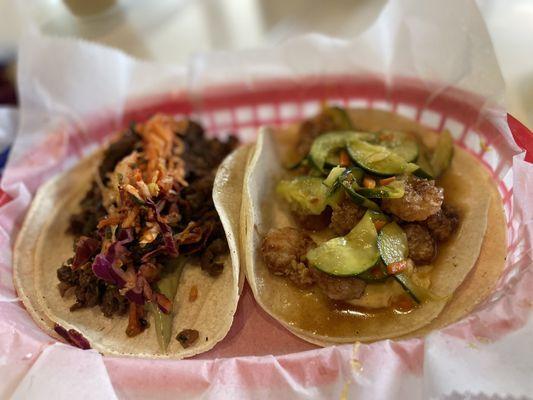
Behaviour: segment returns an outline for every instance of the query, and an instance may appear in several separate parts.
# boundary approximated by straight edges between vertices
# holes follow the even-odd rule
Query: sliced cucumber
[[[322,113],[323,113],[329,116],[333,119],[335,126],[338,130],[352,130],[353,126],[352,122],[346,110],[340,107],[336,106],[328,107],[323,109]]]
[[[379,259],[379,252],[377,246],[377,232],[368,211],[355,227],[345,236],[332,239],[307,252],[307,258],[311,266],[331,275],[342,276],[351,276],[359,274],[367,270],[376,264]]]
[[[363,132],[345,131],[337,131],[335,132],[329,132],[321,135],[314,140],[310,150],[309,157],[312,162],[320,171],[324,171],[324,167],[327,160],[334,162],[332,158],[337,151],[346,147],[347,142],[353,139],[360,139],[362,140],[375,138],[375,134]],[[338,161],[334,164],[337,165]]]
[[[405,191],[404,181],[395,181],[385,186],[380,186],[373,188],[361,188],[357,190],[358,194],[359,194],[367,198],[403,198]]]
[[[389,217],[385,214],[380,211],[370,210],[368,210],[373,222],[382,221],[389,222]]]
[[[427,289],[423,287],[417,285],[413,282],[409,276],[404,273],[394,274],[394,278],[399,282],[402,287],[411,297],[415,302],[419,304],[423,302],[428,299],[432,299],[436,297]]]
[[[327,187],[331,189],[338,180],[341,175],[346,171],[346,168],[344,167],[337,166],[332,169],[325,180],[324,179],[323,184]]]
[[[372,201],[364,197],[357,193],[356,188],[346,180],[342,180],[341,185],[352,201],[359,205],[374,211],[381,211],[378,205]]]
[[[305,176],[300,176],[292,179],[282,180],[278,183],[276,190],[278,195],[288,202],[291,209],[296,212],[302,214],[306,214],[317,215],[321,214],[328,205],[334,205],[338,203],[342,195],[342,191],[337,191],[333,194],[329,192],[328,188],[324,185],[321,177]]]
[[[356,139],[354,138],[349,140],[347,144],[347,150],[352,160],[366,170],[374,174],[388,176],[396,175],[404,173],[408,168],[409,164],[401,157],[385,147],[368,143],[362,140]]]
[[[393,221],[383,227],[378,236],[377,245],[383,262],[387,265],[407,259],[408,255],[408,244],[405,232]],[[393,275],[403,288],[412,298],[415,302],[419,304],[426,300],[433,297],[430,291],[415,284],[407,274],[403,273]]]
[[[429,161],[428,152],[425,146],[421,145],[418,157],[416,163],[420,167],[413,174],[422,178],[433,179],[434,175],[433,169]]]
[[[330,167],[330,168],[341,165],[340,164],[340,149],[337,149],[327,155],[325,162],[325,167]]]
[[[385,130],[378,133],[378,144],[382,146],[386,147],[401,157],[407,162],[411,162],[417,159],[419,152],[419,146],[415,135],[407,132]]]
[[[405,233],[396,222],[391,222],[383,227],[380,232],[378,238],[378,247],[381,257],[386,265],[396,262],[404,260],[408,257],[408,247],[407,238]]]
[[[440,134],[438,142],[436,147],[431,158],[431,164],[434,175],[435,178],[439,177],[449,166],[453,155],[453,139],[449,131],[445,130]]]

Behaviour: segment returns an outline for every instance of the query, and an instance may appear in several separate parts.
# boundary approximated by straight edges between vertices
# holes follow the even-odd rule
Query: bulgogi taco
[[[243,190],[242,236],[247,276],[256,299],[263,308],[295,334],[316,344],[368,341],[416,334],[427,326],[434,329],[454,321],[467,313],[490,293],[503,267],[506,252],[505,221],[499,195],[489,175],[475,158],[456,146],[448,132],[437,134],[412,121],[385,111],[326,108],[320,114],[298,126],[275,131],[266,128],[261,132],[247,169]],[[487,229],[491,236],[483,244]]]
[[[246,162],[248,148],[241,147],[225,158],[238,144],[234,136],[223,142],[217,139],[207,139],[201,126],[189,120],[177,121],[167,115],[156,115],[144,123],[133,124],[112,141],[107,148],[82,161],[71,170],[45,184],[37,193],[19,235],[14,253],[14,279],[17,290],[26,307],[38,324],[48,332],[82,348],[92,347],[105,354],[182,358],[208,350],[224,337],[231,325],[239,296],[238,220],[240,203],[235,204],[234,193],[241,191],[243,171],[235,166]]]

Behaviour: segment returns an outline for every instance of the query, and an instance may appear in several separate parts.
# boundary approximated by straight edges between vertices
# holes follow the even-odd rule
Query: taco
[[[433,132],[415,122],[389,112],[373,110],[347,110],[336,107],[325,107],[319,115],[298,125],[276,130],[265,128],[261,131],[246,172],[243,190],[242,235],[246,274],[256,300],[270,314],[295,334],[317,345],[375,340],[421,334],[425,327],[437,328],[461,318],[490,293],[503,268],[506,252],[505,219],[497,190],[488,173],[474,157],[454,144],[449,132]],[[484,245],[487,228],[490,232],[489,245]]]
[[[114,138],[108,146],[85,159],[68,172],[53,179],[40,188],[25,219],[14,250],[14,281],[20,298],[37,323],[50,334],[83,348],[92,347],[105,354],[170,358],[187,357],[208,350],[225,336],[231,325],[239,295],[238,221],[240,202],[236,202],[233,193],[241,190],[243,174],[234,164],[241,165],[246,161],[248,148],[240,146],[233,135],[225,141],[205,138],[203,127],[190,120],[176,120],[169,116],[158,114],[143,123],[134,124]]]

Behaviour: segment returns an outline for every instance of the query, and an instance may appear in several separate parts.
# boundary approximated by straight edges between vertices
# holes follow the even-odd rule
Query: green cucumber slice
[[[449,166],[453,155],[453,139],[449,131],[445,130],[440,134],[437,145],[435,149],[431,158],[431,163],[432,169],[436,178],[440,176]]]
[[[377,244],[381,258],[386,265],[396,262],[404,260],[408,257],[408,247],[407,238],[404,231],[394,222],[384,225],[378,236]],[[434,297],[430,291],[415,284],[407,274],[403,273],[392,275],[418,305],[427,299]]]
[[[320,171],[324,171],[324,167],[328,159],[332,162],[334,162],[332,157],[338,150],[345,148],[348,141],[354,139],[362,139],[362,140],[375,138],[375,134],[363,132],[345,131],[338,131],[334,132],[330,132],[322,134],[314,140],[311,146],[309,157],[312,162]],[[334,163],[337,165],[338,161]]]
[[[394,274],[394,278],[399,282],[402,287],[411,297],[415,302],[419,304],[429,299],[436,299],[436,296],[427,289],[417,285],[413,282],[409,276],[404,273]]]
[[[282,180],[278,183],[276,190],[277,194],[289,203],[290,208],[294,211],[301,214],[306,214],[317,215],[321,214],[328,205],[332,206],[339,202],[343,191],[338,191],[331,193],[323,183],[322,177],[304,176],[300,176],[295,178]]]
[[[378,205],[372,201],[358,194],[356,190],[352,184],[347,180],[342,180],[341,185],[352,201],[359,205],[374,211],[381,211]]]
[[[346,170],[346,168],[344,167],[337,166],[332,169],[325,180],[324,179],[323,184],[327,186],[328,188],[332,188],[339,178]]]
[[[333,120],[336,128],[340,130],[353,130],[353,125],[351,119],[345,109],[338,106],[330,106],[332,107],[327,107],[323,109],[322,113],[330,116]]]
[[[420,167],[413,174],[422,178],[433,179],[434,175],[433,169],[429,160],[428,150],[425,146],[421,145],[420,148],[418,157],[416,163]]]
[[[404,181],[394,181],[389,184],[384,186],[380,186],[373,188],[363,188],[357,189],[357,193],[367,198],[400,198],[404,196],[405,190]]]
[[[399,131],[384,130],[378,133],[378,144],[389,149],[401,157],[407,162],[411,162],[417,159],[419,152],[419,146],[415,135],[410,133]]]
[[[408,247],[407,238],[405,233],[396,222],[391,222],[382,228],[378,236],[378,247],[381,257],[386,265],[396,262],[404,260],[408,257]]]
[[[334,238],[326,242],[311,250],[307,254],[307,258],[311,266],[316,268],[326,273],[337,276],[353,276],[362,273],[376,264],[379,259],[379,252],[377,246],[377,232],[368,211],[354,228],[345,236]]]
[[[374,145],[358,139],[353,138],[348,141],[347,146],[347,150],[349,155],[353,161],[366,170],[374,174],[385,176],[389,176],[402,174],[408,170],[409,164],[401,157],[385,147],[384,146]]]
[[[331,168],[339,165],[340,157],[340,149],[335,149],[334,151],[327,155],[325,162],[325,167],[329,167]]]

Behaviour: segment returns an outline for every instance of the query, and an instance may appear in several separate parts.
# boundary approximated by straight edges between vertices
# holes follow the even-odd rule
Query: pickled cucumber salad
[[[452,237],[460,223],[459,212],[445,201],[444,189],[439,186],[439,178],[445,173],[453,158],[453,141],[448,131],[440,132],[437,143],[431,147],[426,146],[417,134],[407,131],[392,130],[362,131],[353,126],[346,110],[335,107],[325,107],[318,116],[303,123],[299,131],[299,139],[291,154],[298,160],[287,167],[289,176],[276,183],[276,195],[294,218],[297,227],[271,228],[262,238],[261,255],[270,273],[283,277],[298,287],[304,289],[316,286],[331,300],[369,309],[390,308],[404,312],[436,298],[432,292],[429,272],[442,244]]]

